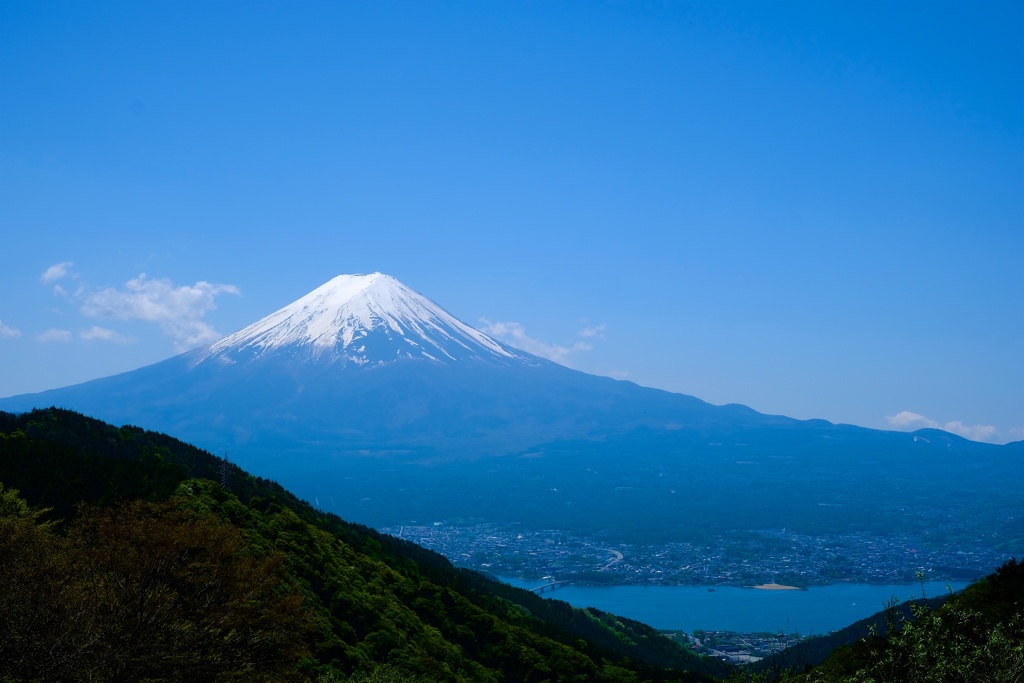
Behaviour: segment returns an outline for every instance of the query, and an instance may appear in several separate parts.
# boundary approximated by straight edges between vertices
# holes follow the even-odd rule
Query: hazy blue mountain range
[[[76,410],[104,420],[172,433],[272,478],[348,519],[376,525],[461,517],[560,528],[660,537],[774,526],[829,532],[854,529],[925,528],[938,523],[960,524],[967,510],[1002,543],[1021,543],[1024,506],[1017,489],[1024,471],[1022,443],[999,446],[972,442],[938,430],[898,433],[762,414],[742,405],[714,406],[698,399],[575,371],[495,341],[389,275],[342,275],[266,318],[210,345],[134,371],[52,391],[0,399],[0,410],[19,411],[52,405]]]

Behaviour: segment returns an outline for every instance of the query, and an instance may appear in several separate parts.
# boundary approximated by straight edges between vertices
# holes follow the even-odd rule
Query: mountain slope
[[[451,681],[700,680],[680,668],[722,671],[714,662],[698,659],[642,624],[553,601],[453,568],[443,557],[408,543],[318,512],[272,482],[257,478],[214,456],[166,436],[129,427],[117,428],[67,411],[49,410],[22,415],[0,414],[0,527],[21,532],[0,534],[0,562],[8,579],[0,589],[5,618],[0,627],[0,679],[76,680],[87,669],[106,679],[141,679],[175,670],[186,680],[298,680],[371,671],[386,663],[405,681]],[[260,667],[236,648],[215,659],[201,654],[215,643],[181,638],[226,620],[237,634],[259,625],[258,642],[271,649]],[[11,487],[19,489],[31,504],[50,506],[71,519],[63,535],[54,535],[10,495]],[[50,625],[42,629],[29,603],[44,600]],[[201,584],[210,601],[189,602],[190,590]],[[117,591],[88,591],[89,582],[118,587]],[[235,590],[255,596],[244,605],[235,603]],[[135,625],[138,603],[149,617]],[[259,591],[246,592],[258,572]],[[211,585],[210,572],[228,572]],[[196,558],[181,565],[170,561],[175,557]],[[50,572],[56,562],[64,562],[62,571]]]

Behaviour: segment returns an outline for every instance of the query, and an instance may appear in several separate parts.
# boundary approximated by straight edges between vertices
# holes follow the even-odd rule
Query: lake
[[[894,585],[848,584],[813,586],[806,590],[764,590],[723,586],[567,586],[543,593],[544,597],[559,599],[578,607],[591,607],[640,621],[661,630],[725,630],[743,632],[779,632],[804,635],[823,634],[839,629],[882,610],[885,602],[894,596],[901,600],[921,597],[921,584]],[[926,582],[924,588],[928,598],[947,593],[947,585],[956,591],[968,586],[968,582]],[[547,582],[502,578],[511,585],[531,589]]]

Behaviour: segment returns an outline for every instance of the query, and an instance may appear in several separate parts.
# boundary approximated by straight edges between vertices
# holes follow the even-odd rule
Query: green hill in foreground
[[[253,476],[219,458],[167,436],[130,427],[118,428],[69,411],[51,409],[16,415],[0,412],[0,681],[178,681],[693,681],[728,673],[720,663],[698,657],[644,624],[591,609],[577,609],[454,567],[438,554],[315,510],[274,483]]]

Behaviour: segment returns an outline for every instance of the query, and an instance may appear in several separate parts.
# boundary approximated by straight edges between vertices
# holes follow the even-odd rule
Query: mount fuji
[[[193,361],[196,365],[208,362],[252,362],[264,357],[287,355],[292,358],[327,364],[381,365],[404,359],[415,359],[446,363],[470,360],[506,364],[517,361],[530,362],[531,356],[500,343],[460,321],[439,306],[388,275],[374,273],[369,275],[341,275],[273,314],[200,350]]]
[[[0,409],[17,410],[54,405],[79,410],[107,420],[163,430],[217,452],[276,455],[282,452],[339,455],[378,453],[424,460],[474,459],[481,456],[515,454],[558,439],[604,437],[639,427],[665,429],[741,420],[763,422],[770,419],[743,407],[717,407],[690,397],[580,373],[502,343],[460,321],[438,305],[387,274],[342,275],[249,326],[208,345],[134,371],[45,392],[0,399]]]
[[[253,324],[211,344],[137,370],[60,389],[0,399],[0,410],[19,411],[55,405],[113,422],[162,431],[233,459],[251,471],[273,478],[311,500],[331,500],[334,511],[351,520],[376,525],[455,517],[565,525],[671,535],[694,520],[737,528],[806,524],[846,529],[856,508],[858,524],[896,524],[909,494],[923,507],[947,505],[940,498],[952,481],[958,490],[985,491],[989,502],[1023,474],[1020,444],[992,447],[934,430],[906,434],[767,415],[739,405],[714,406],[698,399],[575,371],[502,343],[468,325],[391,276],[342,275]],[[1022,507],[1012,486],[1005,492],[1010,506]],[[718,510],[713,523],[706,520],[709,508]]]

